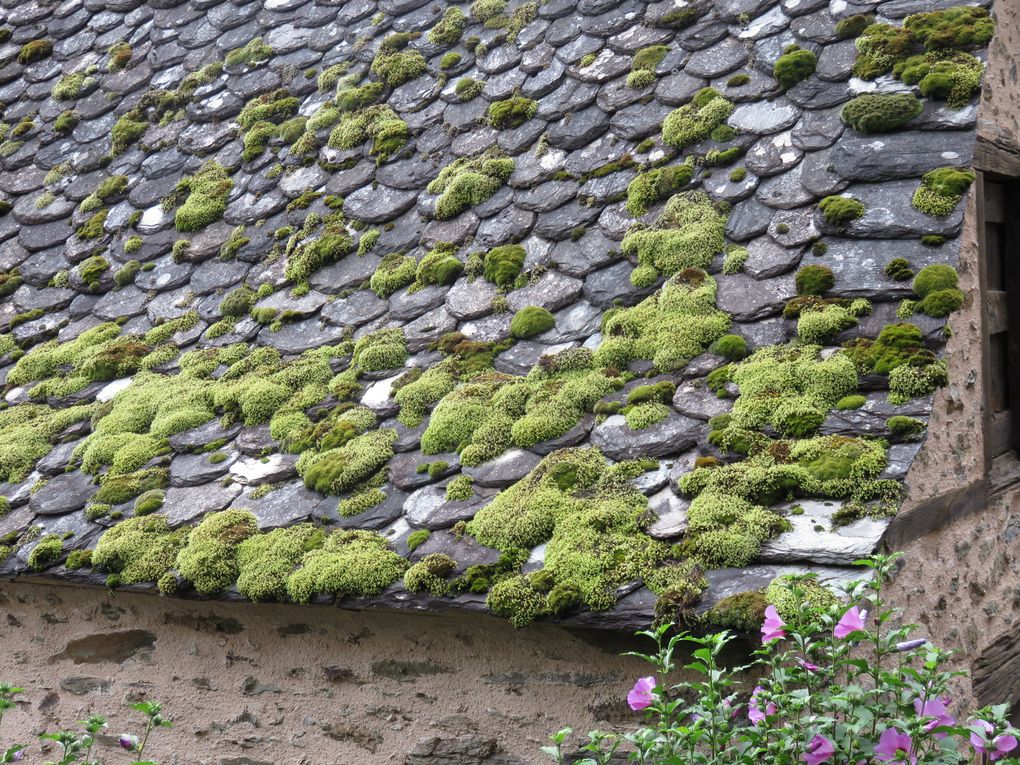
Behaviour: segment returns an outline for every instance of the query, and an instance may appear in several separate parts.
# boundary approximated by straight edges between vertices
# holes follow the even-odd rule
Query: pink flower
[[[759,707],[757,697],[764,689],[760,686],[756,686],[749,701],[748,708],[748,717],[751,722],[756,725],[764,721],[767,716],[775,715],[777,710],[776,705],[771,701],[767,703],[764,711]]]
[[[955,725],[956,721],[954,717],[949,714],[947,710],[949,699],[940,697],[923,701],[919,698],[915,699],[913,703],[917,716],[935,718],[925,725],[925,729],[930,732],[939,727]],[[943,732],[934,734],[935,738],[940,739],[946,738],[947,734]]]
[[[783,629],[786,625],[779,615],[775,607],[770,605],[765,610],[765,619],[761,628],[762,638],[762,645],[767,644],[773,640],[784,638],[787,635]]]
[[[656,686],[656,682],[654,677],[650,677],[639,678],[627,696],[628,703],[632,710],[637,711],[641,711],[652,705],[655,701],[654,690]]]
[[[895,765],[915,765],[918,759],[912,752],[912,741],[911,737],[895,728],[887,728],[881,735],[878,743],[874,749],[877,760]]]
[[[834,746],[832,742],[820,734],[816,734],[808,744],[804,753],[802,753],[800,759],[809,765],[820,765],[831,758],[835,753]]]
[[[867,617],[867,610],[861,611],[857,606],[853,606],[844,614],[834,629],[834,637],[841,639],[845,638],[855,631],[863,631],[865,628],[865,621]]]
[[[990,722],[978,719],[971,725],[972,731],[970,739],[972,745],[976,751],[987,755],[991,761],[995,761],[1019,746],[1015,735],[998,735],[988,742],[988,736],[994,732],[994,727]]]
[[[130,751],[134,751],[138,745],[138,737],[130,734],[120,734],[118,741],[119,745],[124,749]]]
[[[798,664],[804,669],[809,672],[814,673],[819,670],[819,666],[798,657]]]

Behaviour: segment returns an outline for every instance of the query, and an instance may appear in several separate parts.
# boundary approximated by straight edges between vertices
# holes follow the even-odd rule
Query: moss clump
[[[463,102],[468,102],[480,95],[485,85],[484,81],[477,80],[469,77],[465,77],[458,80],[455,87],[455,93],[459,100]]]
[[[921,331],[916,325],[908,323],[899,323],[885,326],[875,340],[860,338],[846,343],[847,353],[862,372],[887,375],[899,366],[907,365],[924,368],[935,360],[934,353],[924,347]]]
[[[455,6],[446,9],[441,19],[427,34],[427,39],[435,45],[452,46],[460,42],[463,32],[467,25],[467,19],[461,9]]]
[[[407,549],[412,552],[422,545],[431,535],[431,531],[427,529],[417,529],[409,534],[406,540]]]
[[[64,564],[66,569],[71,570],[77,570],[90,567],[92,565],[91,561],[92,551],[87,549],[80,549],[70,552]]]
[[[906,281],[914,278],[914,273],[908,261],[903,258],[895,258],[886,265],[884,272],[888,277],[896,281]]]
[[[815,307],[807,307],[801,313],[798,320],[797,329],[798,338],[804,343],[820,344],[825,342],[841,331],[856,326],[858,322],[857,317],[847,308],[841,305],[832,304]]]
[[[408,256],[397,253],[389,253],[380,262],[370,280],[370,288],[380,297],[387,297],[402,287],[409,285],[414,281],[417,269],[417,262],[412,256]]]
[[[458,159],[442,170],[437,178],[427,186],[429,193],[440,195],[436,203],[434,217],[439,220],[451,219],[475,204],[480,204],[490,198],[507,181],[514,168],[514,161],[493,150],[479,157]]]
[[[773,70],[773,75],[782,87],[788,88],[808,78],[815,72],[817,65],[817,57],[812,51],[803,49],[793,44],[786,47],[783,54],[776,60]]]
[[[175,564],[182,577],[191,582],[197,592],[204,596],[214,595],[234,583],[238,576],[237,547],[242,541],[258,534],[258,524],[254,516],[246,510],[232,509],[206,515],[198,526],[192,531],[184,548],[178,553]]]
[[[43,39],[36,39],[22,45],[18,52],[17,59],[19,63],[25,65],[48,58],[52,54],[53,46],[49,40]]]
[[[383,329],[362,337],[355,344],[351,363],[361,370],[370,371],[376,371],[395,368],[403,364],[407,357],[407,348],[403,333],[400,329]]]
[[[110,46],[107,52],[108,57],[107,64],[107,70],[111,72],[119,72],[126,68],[130,62],[133,53],[131,45],[124,41],[120,41]]]
[[[921,311],[930,316],[940,318],[945,316],[961,307],[965,298],[964,293],[957,287],[958,277],[956,270],[950,266],[942,264],[935,264],[924,267],[916,276],[911,286],[920,299],[919,307]]]
[[[251,67],[265,62],[274,55],[274,50],[259,37],[253,39],[243,46],[229,51],[223,61],[229,67],[247,66]]]
[[[735,246],[729,246],[727,250],[723,263],[722,269],[723,273],[728,275],[738,273],[742,270],[749,253],[746,248]]]
[[[962,108],[979,92],[984,68],[982,62],[971,54],[960,52],[949,54],[940,51],[910,57],[893,65],[893,74],[908,85],[916,85],[924,97],[939,100],[944,100],[950,108]]]
[[[81,117],[78,112],[71,110],[66,110],[59,115],[54,122],[54,128],[58,133],[65,134],[69,133],[81,122]]]
[[[858,409],[865,405],[867,401],[864,395],[856,394],[844,397],[835,404],[834,408],[839,411],[846,411]]]
[[[853,69],[854,75],[866,79],[874,79],[883,74],[890,72],[896,62],[910,55],[914,48],[914,38],[909,29],[882,23],[875,23],[867,26],[857,35],[856,46],[858,53]]]
[[[156,581],[174,566],[179,551],[187,542],[191,529],[185,526],[172,532],[164,515],[151,515],[123,520],[102,534],[92,555],[92,566],[117,574],[122,585]]]
[[[738,335],[728,334],[721,337],[713,343],[710,349],[713,353],[724,357],[731,361],[737,361],[746,357],[748,353],[748,347],[745,339]]]
[[[519,310],[511,320],[510,331],[511,336],[520,339],[530,338],[555,327],[555,318],[547,309],[536,306],[528,306]]]
[[[353,149],[372,139],[373,144],[369,154],[377,157],[377,162],[383,162],[400,151],[406,143],[410,135],[407,125],[391,108],[385,105],[371,105],[357,111],[343,114],[338,125],[331,132],[328,143],[331,148],[346,149]]]
[[[145,492],[136,498],[134,505],[135,516],[141,516],[148,515],[157,511],[162,508],[165,498],[165,492],[160,489],[153,489]]]
[[[668,198],[690,182],[694,173],[693,157],[683,164],[669,167],[657,168],[640,173],[628,186],[626,208],[633,217],[640,217],[646,214],[648,207],[662,199]]]
[[[535,100],[516,95],[507,99],[492,102],[489,106],[487,112],[487,118],[490,125],[498,130],[516,128],[533,118],[536,114],[538,105]]]
[[[747,566],[756,555],[761,544],[786,527],[784,519],[762,507],[732,495],[703,491],[693,500],[688,512],[688,534],[684,544],[684,551],[694,557],[706,567]]]
[[[820,296],[834,287],[835,279],[832,269],[826,266],[811,264],[799,269],[795,277],[795,282],[798,295],[809,295]]]
[[[441,596],[449,593],[450,585],[447,579],[456,569],[456,561],[446,554],[434,553],[425,556],[418,562],[410,567],[404,574],[404,583],[406,588],[412,592],[426,591],[435,596]]]
[[[105,224],[108,213],[108,209],[102,208],[76,229],[76,234],[80,240],[91,240],[100,238],[105,235]]]
[[[715,307],[716,281],[702,271],[687,269],[670,278],[661,289],[634,307],[608,313],[603,322],[603,342],[595,353],[594,362],[600,366],[622,369],[635,359],[650,359],[657,370],[670,371],[681,368],[706,349],[729,329],[730,318]]]
[[[526,252],[521,245],[503,245],[492,249],[484,256],[483,265],[483,272],[486,279],[499,287],[506,288],[514,284],[523,267],[526,256]]]
[[[385,537],[366,531],[335,531],[325,539],[322,546],[307,553],[301,561],[301,566],[288,577],[286,586],[289,599],[304,604],[317,594],[328,594],[339,598],[347,596],[371,596],[379,593],[402,576],[408,565],[406,561],[388,548]]]
[[[686,269],[706,269],[717,254],[724,251],[726,216],[703,192],[683,192],[670,198],[663,211],[651,227],[633,229],[623,238],[622,249],[625,254],[637,257],[639,266],[631,273],[631,282],[640,287],[652,286],[660,274],[671,275]]]
[[[95,67],[89,67],[61,78],[53,87],[51,91],[51,96],[58,101],[76,100],[87,90],[93,87],[96,83],[96,78],[92,76]]]
[[[928,50],[945,50],[978,48],[986,46],[994,34],[995,26],[988,10],[982,7],[961,5],[941,10],[915,14],[907,17],[904,21],[904,27]]]
[[[668,45],[654,45],[638,50],[632,59],[631,71],[627,78],[627,86],[633,89],[640,89],[652,85],[656,80],[656,70],[669,51]]]
[[[188,197],[182,206],[176,211],[175,222],[177,230],[183,232],[196,232],[221,219],[226,209],[227,199],[234,185],[225,168],[214,160],[208,160],[194,176],[184,178],[177,186],[177,193],[188,192]]]
[[[926,425],[923,421],[911,417],[899,415],[895,415],[886,419],[886,427],[892,437],[899,440],[908,441],[918,440],[924,432]]]
[[[247,315],[256,300],[255,292],[245,285],[243,285],[230,291],[220,303],[219,308],[221,316],[228,316],[237,318]]]
[[[111,137],[112,141],[111,152],[114,156],[124,153],[127,149],[145,133],[149,126],[148,120],[144,118],[138,110],[132,110],[118,118],[111,130]]]
[[[423,55],[415,50],[386,50],[381,46],[371,65],[371,72],[389,87],[394,88],[418,78],[426,72],[427,63]]]
[[[462,59],[462,55],[459,53],[451,51],[443,55],[440,61],[440,69],[444,71],[456,68],[460,63]]]
[[[47,535],[42,538],[31,551],[26,562],[30,570],[38,572],[57,564],[64,555],[64,546],[62,537],[58,535]]]
[[[713,628],[727,628],[752,633],[758,631],[765,618],[764,613],[769,604],[762,592],[756,591],[749,591],[725,597],[702,616],[702,623]]]
[[[774,578],[765,591],[765,599],[768,604],[775,606],[781,617],[793,623],[806,623],[813,619],[818,613],[827,611],[839,602],[834,593],[817,580],[817,575],[785,575]]]
[[[83,282],[90,287],[94,287],[98,285],[104,273],[109,270],[110,266],[109,262],[101,256],[93,256],[81,262],[78,266],[78,273]]]
[[[944,167],[924,173],[921,184],[915,192],[912,201],[913,208],[933,217],[944,217],[952,213],[967,191],[975,178],[975,174],[973,170]]]
[[[241,541],[230,552],[236,563],[237,576],[236,581],[239,592],[253,602],[282,601],[287,600],[287,579],[307,553],[320,547],[325,539],[325,532],[311,524],[304,523],[289,527],[276,529],[268,533],[251,535]]]
[[[818,208],[827,222],[832,225],[841,228],[852,221],[863,216],[866,208],[860,201],[847,196],[834,195],[823,198],[818,204]]]
[[[342,222],[326,223],[316,238],[305,238],[289,253],[284,273],[287,279],[298,284],[306,282],[311,275],[320,268],[340,260],[348,254],[353,243]]]
[[[460,475],[455,477],[447,484],[445,496],[448,501],[467,501],[473,498],[475,495],[472,478],[467,475]]]
[[[662,130],[663,142],[675,148],[684,148],[708,137],[714,129],[723,124],[733,112],[735,106],[712,88],[705,88],[695,94],[692,101],[671,112],[663,122]]]
[[[396,440],[396,432],[388,429],[369,432],[352,439],[341,447],[320,452],[308,451],[302,454],[297,464],[298,472],[302,475],[306,487],[324,494],[341,494],[354,488],[385,466],[393,455],[393,444]]]
[[[452,284],[464,269],[464,265],[456,256],[457,246],[450,243],[439,242],[422,259],[416,266],[415,280],[409,292],[415,292],[429,285],[447,285]]]
[[[859,133],[872,134],[889,132],[897,129],[919,115],[923,108],[922,102],[912,94],[902,93],[870,93],[856,96],[844,105],[841,111],[841,119]]]
[[[859,13],[839,20],[835,27],[836,36],[840,39],[846,39],[858,37],[866,29],[874,23],[874,16],[870,14]]]

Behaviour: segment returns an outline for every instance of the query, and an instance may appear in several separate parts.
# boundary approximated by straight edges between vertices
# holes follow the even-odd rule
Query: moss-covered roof
[[[850,562],[874,549],[900,498],[901,484],[923,438],[933,390],[945,381],[946,317],[962,304],[956,265],[984,52],[993,30],[987,10],[908,0],[855,4],[810,0],[721,0],[682,5],[631,0],[320,1],[110,0],[101,12],[84,3],[25,3],[3,12],[0,47],[0,372],[6,404],[0,412],[0,572],[160,590],[166,595],[328,602],[357,607],[486,608],[521,626],[538,617],[615,628],[706,610],[717,624],[745,625],[762,598],[719,599],[765,588],[776,575],[814,571],[826,582],[845,580]]]

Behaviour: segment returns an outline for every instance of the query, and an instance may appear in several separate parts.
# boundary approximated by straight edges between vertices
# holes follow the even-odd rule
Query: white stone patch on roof
[[[374,382],[370,385],[361,399],[361,403],[368,408],[375,410],[379,410],[388,408],[393,405],[390,395],[393,383],[403,375],[402,371],[400,374]]]
[[[166,215],[161,206],[158,204],[145,210],[140,219],[137,227],[138,233],[154,233],[162,228]]]
[[[785,507],[800,505],[804,511],[802,515],[789,515],[787,519],[793,528],[764,543],[759,556],[760,560],[777,562],[808,561],[824,564],[849,564],[874,552],[890,519],[862,519],[843,527],[832,529],[831,517],[843,505],[837,501],[805,500]]]
[[[100,390],[96,396],[96,400],[100,402],[105,402],[111,400],[116,394],[130,386],[133,378],[120,378],[109,383]]]
[[[260,482],[260,480],[279,472],[281,468],[291,455],[287,455],[280,453],[275,453],[266,458],[244,457],[232,465],[229,472],[237,481],[243,484],[252,484]]]

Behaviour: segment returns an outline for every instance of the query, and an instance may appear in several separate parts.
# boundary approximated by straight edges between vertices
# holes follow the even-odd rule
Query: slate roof
[[[936,219],[910,206],[922,174],[940,165],[968,166],[975,142],[976,97],[956,110],[932,98],[904,128],[880,135],[859,134],[840,119],[842,105],[859,93],[918,91],[887,74],[872,81],[852,77],[856,41],[836,34],[837,21],[862,12],[899,26],[909,14],[952,5],[921,0],[721,0],[683,4],[629,0],[556,0],[530,5],[514,1],[489,24],[478,22],[482,9],[460,4],[466,23],[457,45],[435,43],[427,34],[454,4],[435,0],[68,0],[58,4],[5,0],[0,20],[9,34],[0,47],[0,100],[8,133],[0,148],[0,191],[10,211],[0,219],[0,275],[3,281],[0,379],[7,382],[0,432],[40,415],[45,445],[0,456],[10,509],[0,522],[8,553],[0,568],[5,576],[39,575],[102,584],[110,570],[64,567],[67,552],[95,547],[102,533],[135,512],[132,498],[93,521],[85,513],[111,475],[162,466],[163,513],[172,527],[196,523],[208,512],[248,507],[263,532],[304,522],[379,532],[402,557],[448,552],[459,566],[496,563],[498,552],[452,532],[560,447],[598,447],[611,461],[652,457],[659,465],[632,480],[651,508],[637,524],[655,539],[682,543],[692,494],[677,488],[700,456],[731,463],[745,458],[708,442],[708,419],[731,409],[740,387],[730,380],[721,398],[705,386],[706,375],[727,362],[704,345],[689,363],[665,370],[640,357],[601,402],[620,401],[636,386],[665,380],[677,386],[665,418],[641,430],[587,401],[562,435],[523,447],[510,443],[495,460],[462,468],[455,449],[425,455],[420,442],[430,423],[403,425],[391,386],[408,369],[432,369],[446,358],[434,345],[451,331],[488,344],[508,340],[515,311],[537,305],[554,314],[551,330],[498,345],[492,365],[499,374],[523,376],[545,356],[573,348],[598,349],[608,311],[646,301],[670,274],[638,288],[629,278],[638,261],[620,245],[637,221],[626,206],[627,189],[639,174],[695,157],[693,177],[683,188],[729,204],[725,242],[747,248],[743,269],[723,274],[723,247],[706,268],[718,286],[715,303],[753,350],[797,340],[797,320],[782,315],[801,265],[824,265],[836,275],[827,297],[871,300],[857,324],[825,339],[823,357],[853,337],[875,337],[914,292],[882,271],[892,258],[904,257],[914,271],[932,263],[956,264],[964,204]],[[329,496],[306,487],[308,468],[269,431],[280,400],[258,413],[238,413],[239,402],[215,401],[215,415],[196,427],[129,427],[159,453],[144,465],[84,451],[135,376],[166,375],[157,397],[179,393],[183,352],[248,346],[215,359],[202,379],[213,380],[255,347],[277,348],[284,364],[313,349],[337,346],[328,363],[334,375],[351,365],[351,342],[397,327],[406,346],[394,369],[363,363],[354,388],[315,389],[298,409],[320,423],[346,398],[375,413],[369,432],[394,430],[388,475],[372,472],[386,499],[353,517],[337,512],[350,487]],[[694,607],[704,611],[724,595],[764,587],[776,574],[815,570],[828,582],[847,578],[849,563],[874,549],[889,519],[866,517],[841,527],[829,522],[846,497],[799,497],[773,506],[791,524],[763,543],[752,565],[708,570],[708,588]],[[315,132],[298,122],[289,141],[277,126],[297,116],[313,118],[345,81],[349,88],[380,80],[372,67],[389,39],[392,56],[419,50],[428,67],[423,75],[375,94],[407,128],[407,141],[386,158],[368,135],[352,149],[326,145],[335,121]],[[11,375],[19,358],[50,340],[67,343],[105,322],[120,324],[103,339],[143,343],[82,383],[38,389],[39,380],[75,378],[80,353],[37,375]],[[862,408],[827,412],[819,434],[888,437],[887,418],[898,413],[926,421],[932,396],[887,402],[888,377],[861,373]],[[512,170],[490,195],[448,219],[436,219],[437,188],[426,189],[457,157],[513,158]],[[673,149],[662,140],[662,120],[711,85],[732,105],[733,136]],[[444,241],[465,266],[453,282],[412,286],[400,274],[391,295],[373,276],[389,252],[421,259]],[[560,621],[618,628],[645,625],[657,597],[633,577],[618,584],[619,604],[607,610],[567,609]],[[223,218],[183,233],[179,213],[211,159],[230,177]],[[485,608],[485,592],[448,596],[409,592],[399,580],[376,596],[341,600],[352,607]],[[330,217],[351,251],[310,269],[306,291],[288,268]],[[520,275],[500,288],[482,273],[482,255],[515,242],[527,253]],[[785,89],[773,77],[773,65],[791,43],[817,54],[816,72]],[[843,193],[864,203],[865,213],[841,228],[825,223],[816,206],[821,197]],[[879,478],[902,481],[922,441],[893,438]],[[517,97],[535,100],[535,111],[498,128],[487,117],[490,103]],[[666,45],[648,86],[627,84],[637,51]],[[929,350],[941,349],[945,319],[913,314]],[[263,95],[296,100],[246,122],[241,110]],[[446,500],[446,485],[459,473],[473,477],[471,500]],[[235,319],[224,319],[222,300],[245,283],[252,289]],[[144,124],[112,154],[111,135],[126,115]],[[259,38],[270,50],[224,67],[212,66]],[[27,567],[37,544],[62,536],[62,550]],[[737,160],[715,168],[703,159],[710,151],[738,147]],[[456,84],[468,76],[480,82],[480,96],[461,101]],[[38,413],[96,404],[63,422]],[[53,43],[44,56],[19,56],[34,39]],[[125,175],[126,185],[94,198],[103,180]],[[408,536],[422,527],[434,533],[411,553]],[[523,571],[541,568],[545,545],[533,549]],[[649,205],[646,225],[661,214],[667,195]],[[310,131],[311,147],[302,157],[292,143]],[[150,332],[184,316],[168,338]],[[258,119],[269,126],[263,139],[249,134]],[[942,246],[924,246],[920,237],[945,235]],[[217,597],[240,597],[232,584]],[[183,577],[177,594],[193,594]],[[58,101],[58,83],[73,92]]]

